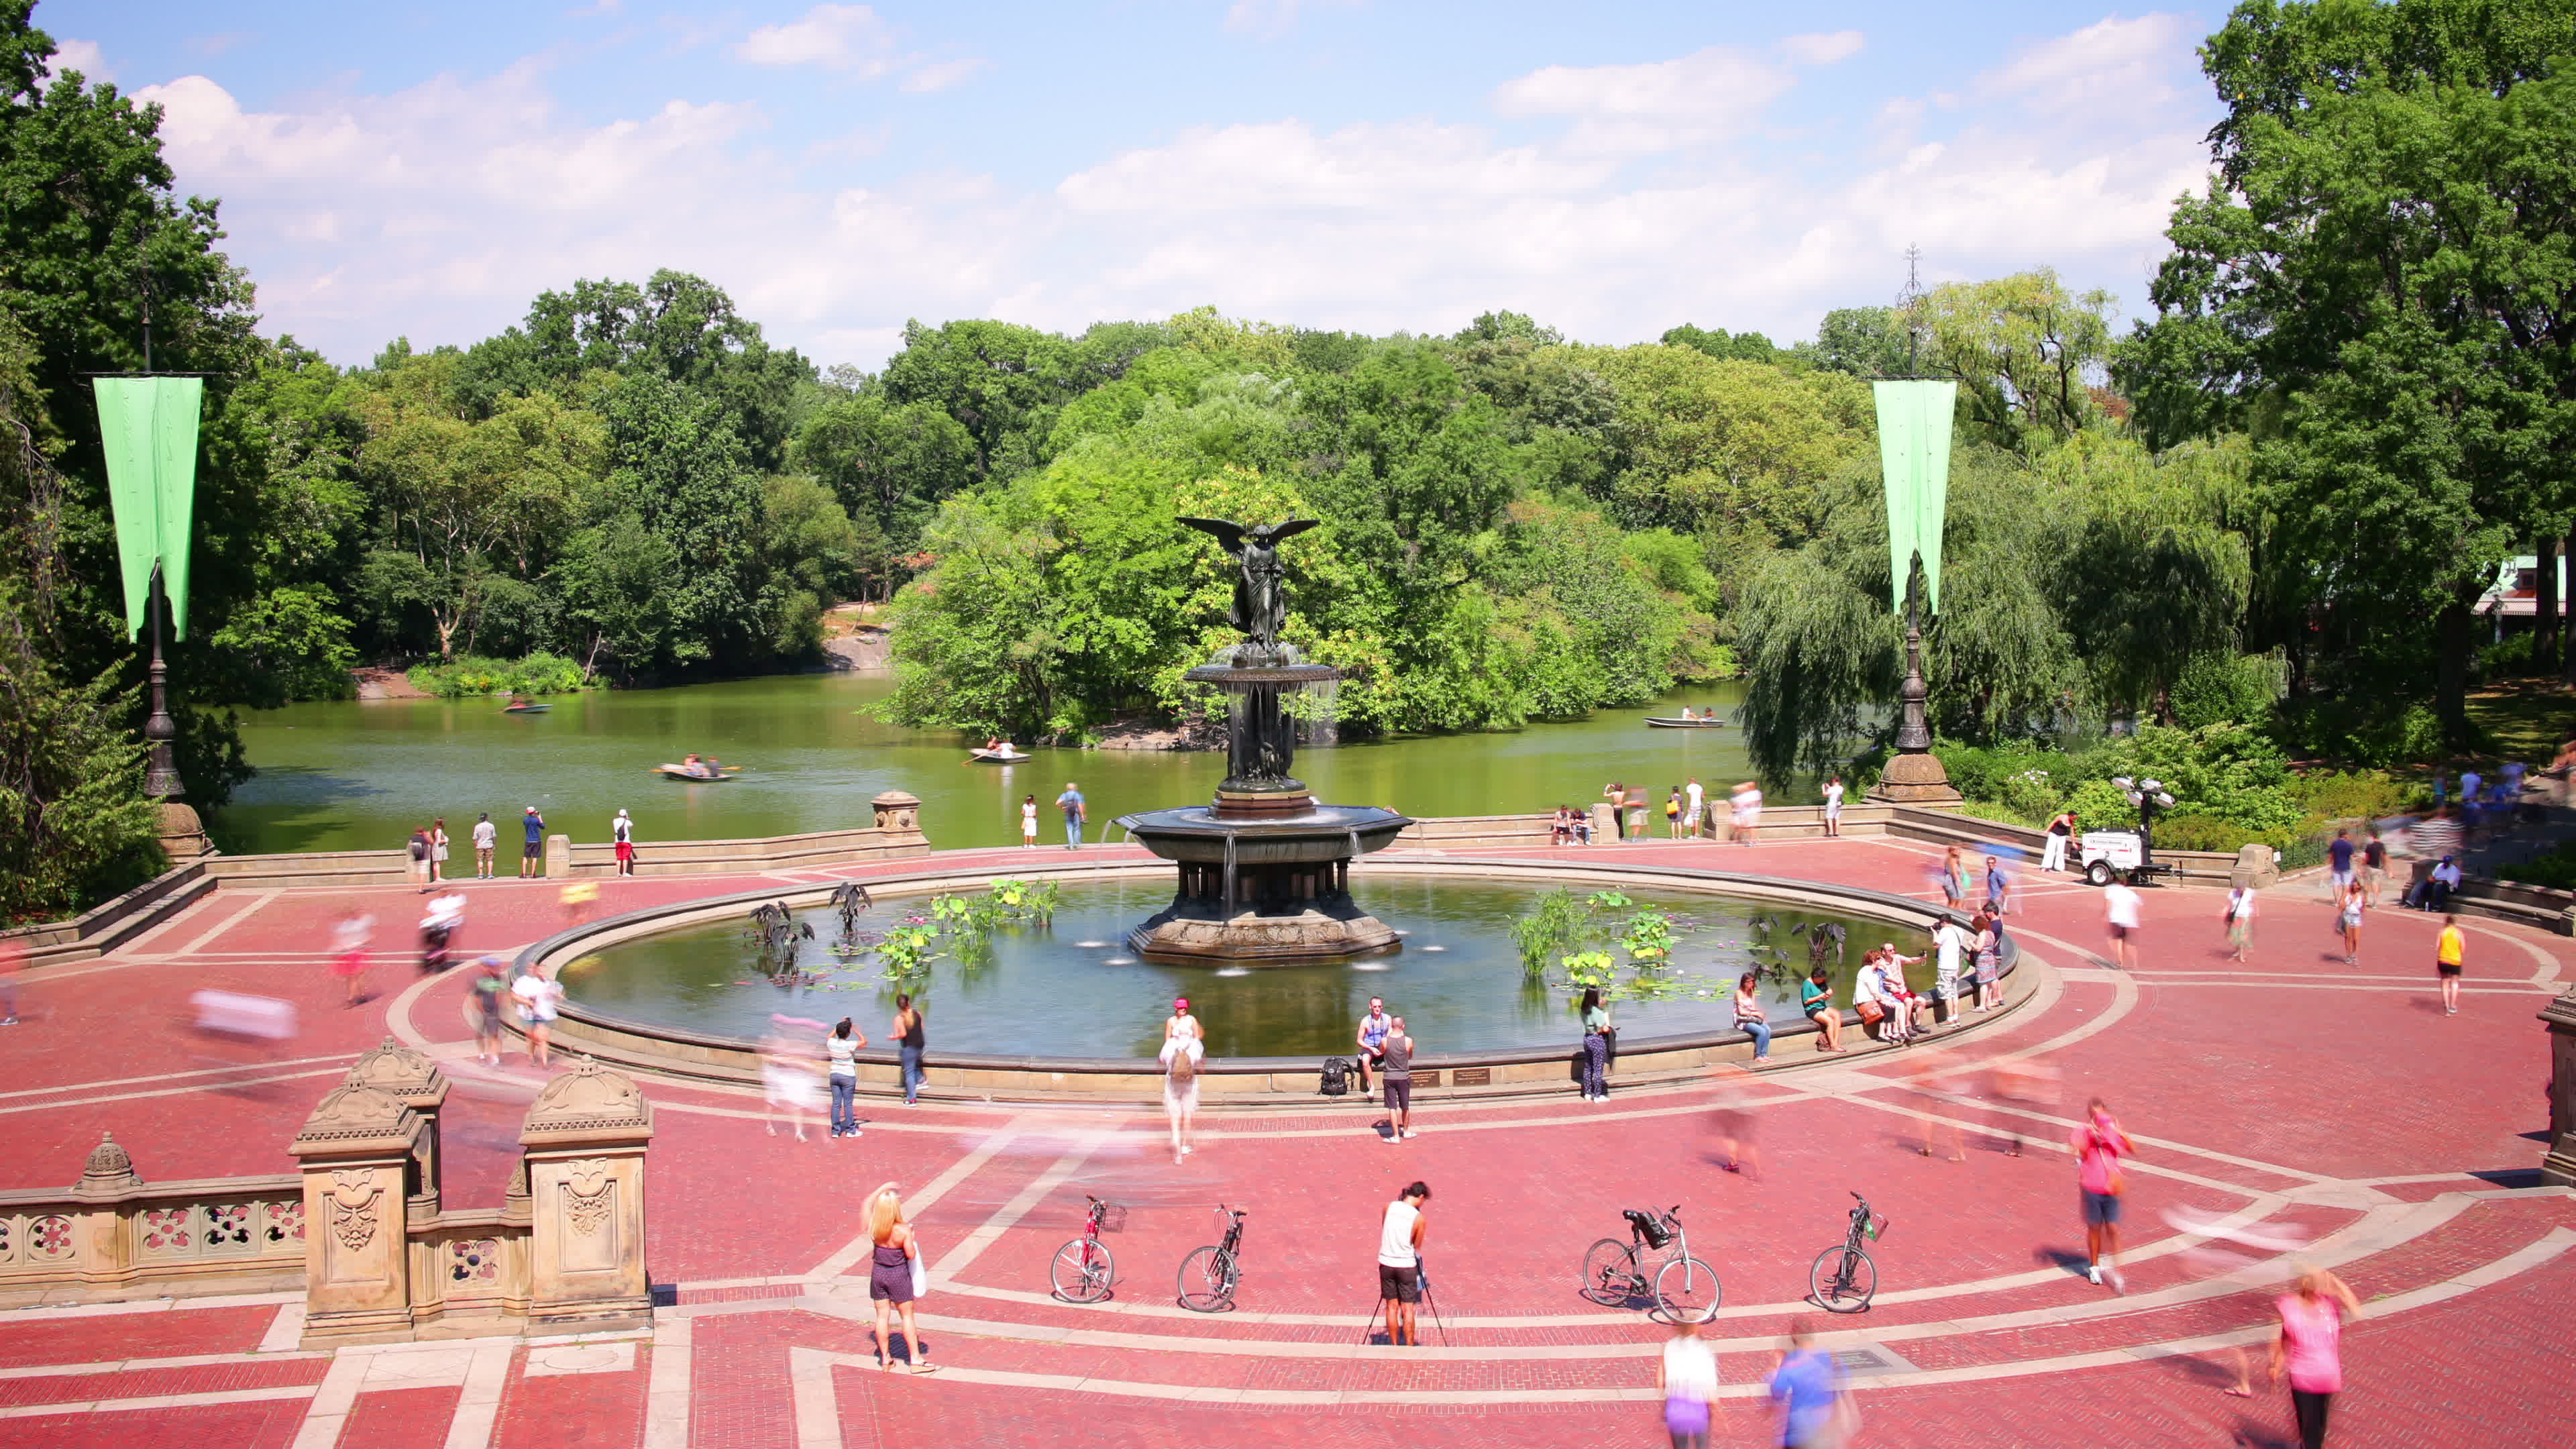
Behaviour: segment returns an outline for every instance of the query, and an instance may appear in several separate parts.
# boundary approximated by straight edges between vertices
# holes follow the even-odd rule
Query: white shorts
[[[1164,1104],[1168,1113],[1174,1114],[1195,1113],[1199,1104],[1199,1078],[1194,1074],[1186,1077],[1166,1076],[1163,1089]]]
[[[774,1104],[800,1108],[810,1108],[818,1105],[820,1098],[819,1084],[811,1074],[795,1069],[776,1066],[765,1066],[763,1072],[766,1100]]]

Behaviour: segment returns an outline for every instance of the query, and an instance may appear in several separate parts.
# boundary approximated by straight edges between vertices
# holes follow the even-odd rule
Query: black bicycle
[[[1109,1297],[1114,1276],[1114,1261],[1109,1247],[1099,1239],[1104,1232],[1116,1232],[1124,1225],[1125,1209],[1086,1194],[1088,1205],[1083,1234],[1066,1242],[1056,1251],[1050,1270],[1053,1293],[1059,1300],[1080,1304],[1098,1303]]]
[[[1239,1250],[1247,1211],[1219,1205],[1216,1212],[1225,1226],[1222,1242],[1197,1248],[1185,1258],[1178,1275],[1178,1302],[1183,1308],[1205,1314],[1231,1310],[1239,1283]]]
[[[1630,1209],[1622,1212],[1632,1231],[1629,1243],[1607,1238],[1596,1241],[1584,1254],[1580,1296],[1607,1307],[1624,1307],[1643,1299],[1650,1304],[1650,1313],[1669,1321],[1708,1322],[1718,1310],[1723,1292],[1715,1269],[1691,1256],[1676,1206],[1662,1214]],[[1649,1275],[1650,1255],[1672,1249],[1671,1256]]]
[[[1828,1313],[1845,1314],[1867,1311],[1875,1295],[1875,1266],[1863,1244],[1881,1238],[1887,1226],[1886,1218],[1875,1216],[1865,1198],[1854,1191],[1855,1207],[1851,1210],[1845,1243],[1819,1253],[1811,1269],[1811,1299]]]

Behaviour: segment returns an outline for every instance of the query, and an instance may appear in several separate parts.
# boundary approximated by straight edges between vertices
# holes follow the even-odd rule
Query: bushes
[[[2196,656],[2182,670],[2168,696],[2176,721],[2185,728],[2197,728],[2220,723],[2258,724],[2267,721],[2286,688],[2287,662],[2278,655],[2240,655],[2212,653]]]
[[[437,697],[454,698],[504,693],[538,695],[578,692],[586,681],[578,663],[559,655],[538,651],[514,662],[464,654],[445,664],[422,664],[407,671],[412,686]]]
[[[2301,757],[2336,760],[2364,767],[2380,768],[2442,758],[2449,753],[2438,715],[2422,703],[2400,707],[2392,697],[2381,694],[2314,696],[2284,703],[2274,712],[2273,733],[2291,751]]]
[[[2501,880],[2556,890],[2576,890],[2576,843],[2569,843],[2524,862],[2496,867],[2493,875]]]
[[[2523,631],[2478,649],[2475,656],[2474,673],[2482,683],[2533,675],[2536,671],[2534,658],[2535,633]]]

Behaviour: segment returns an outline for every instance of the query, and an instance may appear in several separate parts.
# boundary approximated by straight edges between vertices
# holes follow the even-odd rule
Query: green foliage
[[[16,599],[0,592],[0,921],[61,918],[146,881],[165,867],[154,802],[143,794],[145,749],[121,724],[132,704],[108,677],[66,688],[33,651]]]
[[[338,598],[327,586],[315,584],[280,587],[240,604],[206,642],[225,657],[225,671],[244,682],[243,703],[272,708],[292,700],[340,698],[352,691],[348,672],[356,654],[349,641],[351,623],[337,611]]]
[[[2479,647],[2473,673],[2476,682],[2484,683],[2531,676],[2536,673],[2535,660],[2536,634],[2529,630],[2509,635],[2499,641]]]
[[[2549,889],[2565,891],[2576,890],[2576,843],[2568,843],[2521,862],[2496,865],[2493,872],[2496,879]]]
[[[1591,912],[1570,888],[1554,887],[1538,895],[1530,911],[1515,919],[1511,931],[1526,973],[1535,975],[1544,973],[1550,963],[1572,954],[1591,928]]]
[[[2286,662],[2276,655],[2242,655],[2212,651],[2193,656],[2177,674],[2169,695],[2175,722],[2187,729],[2222,723],[2266,724],[2286,687]]]
[[[414,666],[406,675],[413,687],[436,697],[457,698],[506,694],[535,696],[574,693],[586,684],[579,663],[555,654],[538,652],[513,661],[466,655],[447,662]]]
[[[2426,704],[2381,696],[2311,696],[2283,701],[2272,729],[2288,748],[2305,758],[2333,760],[2364,767],[2385,767],[2442,758],[2449,752],[2441,718]]]

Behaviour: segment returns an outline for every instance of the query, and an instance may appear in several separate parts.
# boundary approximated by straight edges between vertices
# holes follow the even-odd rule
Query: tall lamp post
[[[1900,718],[1894,754],[1866,798],[1887,803],[1946,805],[1961,802],[1962,795],[1948,781],[1945,767],[1931,750],[1921,649],[1924,606],[1937,615],[1940,597],[1942,536],[1946,509],[1946,482],[1957,382],[1923,379],[1873,381],[1888,519],[1892,603],[1905,617],[1906,673],[1899,691]]]
[[[208,844],[194,809],[175,798],[186,793],[172,750],[177,728],[168,706],[162,627],[165,614],[173,638],[184,639],[187,632],[193,499],[203,388],[201,376],[146,373],[94,377],[130,639],[150,627],[147,793],[160,800],[162,841],[175,858],[204,853]]]

